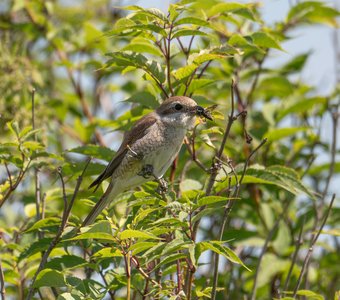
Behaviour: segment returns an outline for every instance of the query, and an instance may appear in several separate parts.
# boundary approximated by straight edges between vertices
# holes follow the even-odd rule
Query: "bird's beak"
[[[200,106],[196,106],[196,115],[200,116],[201,117],[205,117],[205,118],[210,120],[212,121],[213,119],[210,112],[206,109],[204,109],[204,108]]]

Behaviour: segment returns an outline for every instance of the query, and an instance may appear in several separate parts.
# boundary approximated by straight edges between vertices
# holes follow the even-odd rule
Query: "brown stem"
[[[268,234],[263,247],[259,256],[256,268],[255,275],[253,283],[253,286],[250,299],[255,300],[256,298],[256,294],[258,282],[258,277],[262,260],[264,255],[267,250],[269,243],[273,237],[277,229],[282,218],[283,218],[287,211],[288,207],[290,203],[289,201],[286,201],[285,206],[284,204],[283,210],[281,214],[277,219],[273,227]]]
[[[317,233],[312,240],[311,246],[309,247],[308,252],[304,260],[302,268],[296,285],[293,292],[293,298],[295,299],[301,283],[306,270],[313,251],[313,249],[317,241],[328,218],[336,196],[334,193],[333,195],[327,210],[323,221]]]
[[[62,176],[60,170],[58,173],[60,176],[62,187],[63,195],[64,207],[61,224],[56,235],[52,241],[48,249],[44,253],[43,257],[42,257],[38,268],[33,277],[26,300],[31,300],[34,295],[35,291],[34,284],[38,275],[44,267],[47,262],[48,258],[52,251],[56,246],[59,242],[66,226],[74,201],[78,193],[81,183],[83,179],[83,176],[91,160],[92,159],[88,159],[83,171],[79,177],[78,177],[77,181],[72,198],[69,204],[67,204],[67,201],[65,189],[65,184]]]
[[[5,285],[4,273],[3,272],[1,260],[0,261],[0,292],[1,298],[2,300],[6,300],[6,296]]]
[[[295,264],[297,259],[299,250],[302,244],[303,244],[302,237],[303,230],[305,222],[305,216],[303,219],[302,225],[301,225],[298,238],[296,242],[296,246],[291,263],[284,285],[283,290],[283,292],[287,291],[291,275]]]
[[[167,78],[169,89],[170,92],[172,96],[174,96],[174,92],[172,88],[171,77],[171,67],[170,69],[171,63],[171,47],[170,49],[171,43],[171,35],[173,27],[172,23],[171,25],[170,23],[170,28],[169,33],[167,39],[167,47],[166,56],[167,74]]]

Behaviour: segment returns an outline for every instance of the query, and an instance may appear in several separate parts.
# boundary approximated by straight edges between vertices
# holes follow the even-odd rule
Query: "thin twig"
[[[47,262],[48,258],[52,251],[56,246],[59,242],[66,226],[73,204],[76,197],[78,193],[81,183],[83,179],[83,176],[91,160],[89,158],[81,174],[78,178],[77,181],[72,198],[69,204],[67,204],[65,189],[65,185],[63,179],[61,179],[62,188],[63,192],[63,200],[65,205],[62,217],[62,221],[60,226],[56,235],[52,241],[49,247],[44,254],[41,260],[38,268],[33,277],[26,300],[31,300],[35,292],[34,284],[38,275],[42,270]],[[61,173],[59,178],[62,178]]]
[[[39,172],[38,167],[34,168],[35,188],[35,194],[36,214],[36,219],[37,221],[41,219],[40,211],[41,201],[41,194]],[[31,92],[31,107],[32,105],[31,113],[32,129],[35,130],[35,89],[33,88]],[[34,135],[34,140],[37,141],[38,139],[36,132]],[[39,232],[38,233],[39,238],[42,238],[42,234],[43,233]]]
[[[1,258],[0,261],[0,291],[1,299],[4,300],[6,299],[5,282],[4,275],[2,267]]]
[[[279,217],[277,219],[273,227],[268,234],[263,247],[259,256],[256,268],[255,275],[253,282],[253,286],[250,299],[255,300],[256,298],[256,294],[258,281],[258,277],[262,260],[264,255],[267,250],[269,243],[272,239],[278,227],[280,222],[286,213],[289,205],[291,201],[287,201],[284,205],[283,210]]]
[[[333,195],[327,210],[323,221],[317,233],[314,237],[312,241],[311,245],[308,250],[308,252],[304,260],[302,268],[296,285],[293,292],[293,298],[295,299],[304,275],[313,251],[313,249],[319,237],[328,218],[336,196],[334,193]]]
[[[231,167],[233,173],[236,178],[236,182],[235,189],[233,195],[234,200],[239,195],[240,187],[242,183],[244,177],[249,164],[250,160],[255,153],[266,143],[267,139],[264,139],[250,154],[247,159],[244,166],[242,174],[240,179],[238,180],[236,173],[233,167]],[[219,237],[219,241],[222,241],[224,231],[231,211],[235,201],[229,200],[225,208],[224,213],[222,224],[220,228]],[[215,300],[216,296],[216,291],[218,279],[218,270],[219,260],[219,256],[216,252],[215,256],[214,265],[214,270],[213,285],[212,289],[211,298],[213,300]],[[229,186],[228,191],[231,190]],[[261,260],[260,259],[258,264],[259,264]]]
[[[162,289],[162,287],[158,282],[153,279],[141,268],[139,263],[136,257],[132,256],[131,259],[131,260],[135,265],[135,267],[145,279],[149,280],[153,285],[161,289]]]
[[[171,37],[173,26],[173,25],[171,22],[169,33],[167,39],[166,63],[167,67],[167,78],[169,90],[172,96],[174,96],[174,92],[172,88],[171,77],[171,67],[170,69],[171,63]]]
[[[297,259],[299,250],[301,246],[303,243],[302,239],[303,239],[302,235],[305,222],[305,219],[307,218],[304,217],[301,225],[297,241],[296,242],[296,246],[291,263],[286,279],[283,288],[283,292],[287,291],[291,275],[295,264]]]
[[[7,162],[4,162],[5,167],[8,177],[8,178],[10,185],[10,189],[14,188],[13,187],[13,183],[12,180],[11,176],[12,177],[10,172],[8,166]]]

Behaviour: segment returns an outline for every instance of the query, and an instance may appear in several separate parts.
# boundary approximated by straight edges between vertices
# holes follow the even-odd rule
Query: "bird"
[[[134,124],[130,130],[125,133],[121,145],[115,155],[100,175],[93,181],[89,187],[97,189],[104,180],[110,178],[110,182],[106,190],[87,216],[83,222],[82,227],[91,225],[104,208],[120,193],[139,186],[148,181],[153,177],[160,183],[165,182],[161,179],[178,154],[185,138],[187,131],[193,128],[195,124],[196,116],[203,117],[212,121],[212,117],[210,112],[197,104],[194,99],[184,96],[172,96],[163,101],[158,108],[142,117]]]

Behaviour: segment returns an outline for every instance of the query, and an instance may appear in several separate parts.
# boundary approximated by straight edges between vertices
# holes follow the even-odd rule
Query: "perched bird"
[[[193,99],[182,96],[175,96],[167,99],[154,111],[144,116],[134,124],[130,131],[126,132],[121,145],[116,154],[104,170],[99,176],[90,186],[96,189],[105,179],[110,178],[110,183],[105,192],[84,221],[82,226],[87,226],[94,222],[96,218],[105,207],[113,200],[115,196],[124,191],[140,185],[150,180],[151,176],[158,180],[160,180],[177,155],[180,149],[187,131],[194,126],[196,116],[201,116],[206,118],[212,120],[210,112],[198,105]]]

